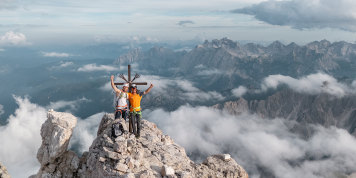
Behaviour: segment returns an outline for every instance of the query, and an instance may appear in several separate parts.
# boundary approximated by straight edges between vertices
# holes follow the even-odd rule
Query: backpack
[[[121,123],[114,123],[112,126],[112,135],[114,138],[118,138],[117,137],[122,135],[124,133],[124,129]]]

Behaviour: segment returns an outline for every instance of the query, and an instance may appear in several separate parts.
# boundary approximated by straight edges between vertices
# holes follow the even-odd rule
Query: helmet
[[[137,85],[136,84],[132,84],[131,87],[132,88],[137,88]]]
[[[129,87],[129,83],[126,83],[122,86],[125,87]]]

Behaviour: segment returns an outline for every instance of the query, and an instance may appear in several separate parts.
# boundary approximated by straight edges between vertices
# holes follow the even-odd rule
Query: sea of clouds
[[[232,116],[222,111],[207,107],[186,105],[170,112],[163,109],[143,110],[144,118],[156,123],[165,133],[169,135],[179,144],[185,148],[190,157],[199,162],[205,159],[207,155],[222,153],[228,153],[247,170],[251,177],[260,177],[262,169],[280,178],[299,177],[334,177],[343,173],[349,173],[356,172],[356,139],[345,130],[334,127],[327,128],[315,125],[310,126],[314,130],[313,135],[307,139],[302,138],[297,134],[290,131],[297,123],[280,118],[268,119],[263,119],[257,116],[246,113],[238,116]],[[7,118],[8,123],[0,127],[0,160],[7,168],[12,177],[27,177],[36,173],[40,166],[36,158],[37,151],[41,144],[40,128],[46,119],[47,110],[51,108],[56,110],[60,109],[69,112],[79,110],[82,103],[93,102],[86,98],[81,98],[71,101],[60,101],[52,102],[47,106],[41,106],[31,102],[29,97],[13,96],[18,106],[14,113]],[[271,88],[275,88],[283,84],[301,93],[312,94],[327,93],[341,97],[352,94],[356,85],[356,80],[350,84],[345,84],[326,74],[319,73],[297,78],[279,75],[270,75],[263,80],[259,93]],[[195,87],[193,83],[183,80],[175,80],[154,76],[143,76],[142,79],[149,79],[156,85],[151,94],[164,94],[167,88],[176,87],[182,91],[177,97],[189,98],[194,100],[201,95],[205,98],[213,98],[218,99],[225,96],[207,91],[202,91]],[[79,118],[70,143],[70,149],[80,153],[87,151],[96,136],[97,128],[104,113],[100,112],[87,118]],[[242,86],[231,91],[237,98],[242,96],[247,92],[253,92]],[[100,89],[110,92],[110,87],[108,83]],[[4,108],[0,106],[0,115],[4,112]]]
[[[260,168],[267,170],[277,177],[282,178],[309,177],[309,178],[326,177],[334,177],[341,173],[348,173],[356,171],[356,139],[345,130],[334,127],[329,128],[325,128],[321,126],[313,126],[315,133],[309,138],[306,141],[296,134],[290,132],[290,128],[297,123],[283,119],[263,119],[255,115],[245,114],[238,116],[229,115],[221,111],[206,107],[198,107],[182,106],[178,110],[171,112],[167,112],[161,109],[154,110],[146,116],[149,120],[157,123],[159,128],[172,137],[178,143],[184,147],[188,153],[199,153],[200,157],[194,159],[201,161],[207,155],[223,153],[228,153],[249,172],[250,177],[260,177]]]
[[[203,160],[207,155],[221,153],[229,153],[250,173],[250,177],[259,177],[261,167],[272,173],[277,177],[323,177],[332,176],[343,171],[348,173],[356,171],[356,139],[345,130],[333,127],[329,128],[314,126],[315,133],[306,141],[289,130],[295,123],[282,119],[262,119],[255,115],[246,114],[238,116],[229,115],[221,111],[206,107],[199,107],[183,106],[175,111],[169,112],[160,109],[144,111],[144,118],[154,122],[167,134],[186,149],[188,153],[199,153],[198,156],[190,155],[197,161]],[[0,139],[2,143],[0,150],[0,161],[6,166],[13,177],[26,177],[36,173],[39,167],[36,154],[41,143],[40,130],[42,124],[46,119],[46,113],[48,108],[31,103],[29,98],[14,97],[19,106],[15,113],[9,117],[7,125],[0,127]],[[85,119],[79,119],[71,141],[70,147],[76,146],[76,150],[82,152],[87,150],[96,136],[97,128],[104,113],[99,113]],[[83,98],[76,101],[83,102]],[[23,171],[18,171],[19,167]]]

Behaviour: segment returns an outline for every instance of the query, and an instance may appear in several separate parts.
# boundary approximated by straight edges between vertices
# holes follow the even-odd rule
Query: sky
[[[64,44],[72,43],[109,42],[135,40],[146,41],[176,41],[197,39],[202,40],[219,39],[225,37],[238,41],[260,41],[268,42],[278,40],[285,43],[294,42],[301,44],[316,40],[326,39],[330,41],[345,41],[352,42],[356,41],[356,12],[352,9],[356,9],[356,2],[351,0],[278,0],[168,0],[105,0],[101,1],[87,0],[70,1],[66,0],[50,0],[46,1],[36,0],[0,0],[0,46],[13,45]]]

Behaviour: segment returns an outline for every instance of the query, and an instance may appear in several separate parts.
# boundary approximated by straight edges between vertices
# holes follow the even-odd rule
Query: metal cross
[[[128,65],[128,79],[125,78],[124,74],[120,74],[119,77],[125,81],[127,83],[129,83],[129,89],[131,89],[132,84],[141,85],[147,85],[147,82],[135,82],[133,81],[140,77],[140,75],[136,73],[133,79],[131,81],[131,67],[132,66]],[[122,85],[125,83],[113,83],[116,85]]]

